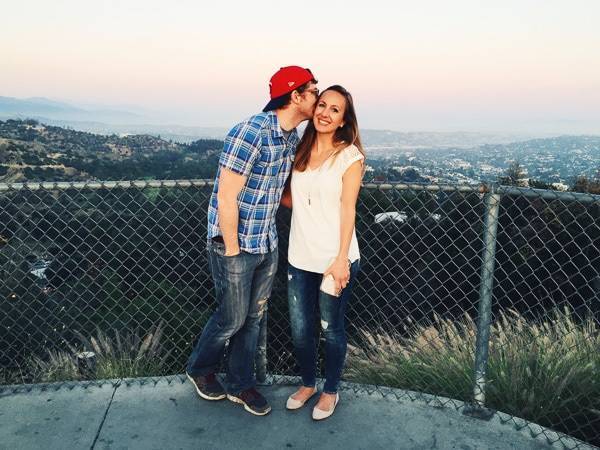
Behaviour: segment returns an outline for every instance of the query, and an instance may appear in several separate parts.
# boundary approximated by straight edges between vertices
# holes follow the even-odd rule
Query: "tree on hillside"
[[[0,143],[0,164],[8,161],[8,145],[5,143]]]
[[[598,169],[595,177],[589,178],[583,175],[576,178],[571,190],[575,192],[585,192],[593,194],[600,194],[600,169]]]
[[[530,178],[528,181],[528,186],[537,189],[553,190],[557,190],[556,189],[551,183],[549,183],[543,181]]]
[[[525,176],[525,172],[523,168],[518,161],[515,160],[510,164],[505,173],[505,175],[499,178],[499,182],[504,185],[519,186],[524,186],[526,181]]]

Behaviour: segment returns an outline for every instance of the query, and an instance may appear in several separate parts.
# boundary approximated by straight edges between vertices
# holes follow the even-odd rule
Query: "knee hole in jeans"
[[[258,313],[258,317],[262,317],[266,309],[267,304],[268,300],[268,297],[266,297],[261,300],[258,301],[259,310]]]

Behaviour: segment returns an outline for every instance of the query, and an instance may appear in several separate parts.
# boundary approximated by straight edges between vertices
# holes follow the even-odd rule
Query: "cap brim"
[[[264,107],[262,111],[265,112],[271,111],[275,109],[277,109],[277,98],[275,98],[268,102],[266,106]]]

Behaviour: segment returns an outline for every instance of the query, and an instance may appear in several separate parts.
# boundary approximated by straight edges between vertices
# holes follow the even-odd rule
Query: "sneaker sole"
[[[251,409],[243,400],[239,398],[229,394],[227,394],[227,398],[231,401],[235,403],[241,404],[243,405],[245,410],[250,413],[254,415],[261,416],[267,415],[271,410],[271,409],[270,405],[267,410],[263,412],[259,412]]]
[[[199,396],[204,399],[210,401],[215,401],[224,399],[226,396],[226,394],[222,394],[216,397],[211,397],[201,392],[198,388],[196,384],[190,376],[186,373],[187,378],[188,378],[194,387]]]

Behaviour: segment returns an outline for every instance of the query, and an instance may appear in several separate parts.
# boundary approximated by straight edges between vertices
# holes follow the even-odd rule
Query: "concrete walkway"
[[[334,416],[323,422],[313,422],[310,415],[314,400],[306,408],[293,412],[285,411],[285,399],[295,388],[281,385],[260,388],[273,406],[273,411],[266,417],[251,416],[241,406],[228,401],[208,402],[198,398],[191,384],[177,375],[154,383],[110,384],[85,388],[80,384],[70,384],[57,389],[34,386],[29,392],[0,394],[0,449],[238,449],[457,449],[466,450],[499,449],[537,449],[564,448],[558,442],[551,446],[544,436],[532,437],[528,427],[518,431],[513,421],[504,423],[496,416],[486,421],[463,415],[460,408],[437,406],[420,401],[400,400],[394,395],[356,393],[349,388],[341,392],[341,400]],[[558,435],[547,430],[545,434],[558,440]],[[563,438],[561,443],[577,442]]]

